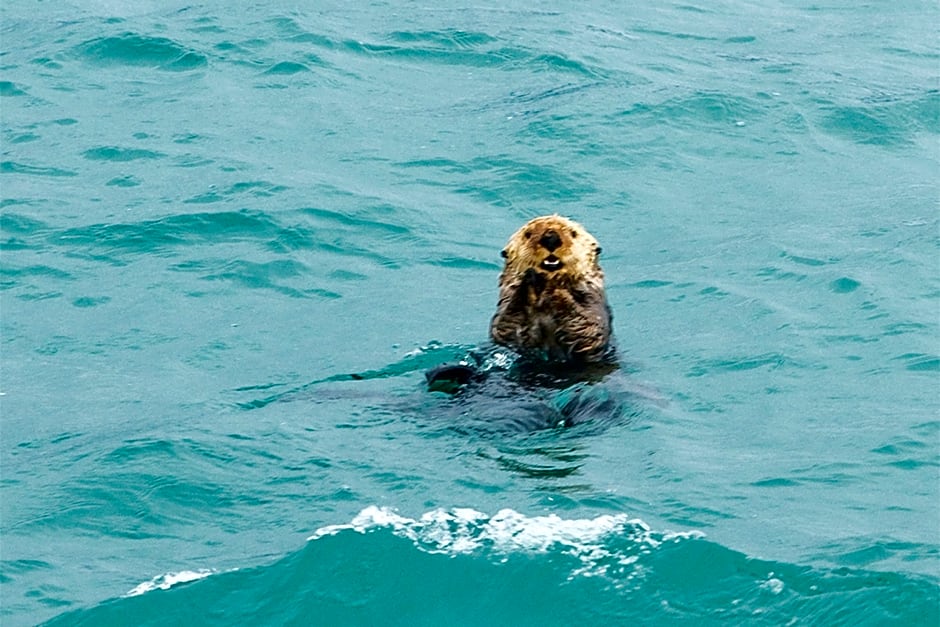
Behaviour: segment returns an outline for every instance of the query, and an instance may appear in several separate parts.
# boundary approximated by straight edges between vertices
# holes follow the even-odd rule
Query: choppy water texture
[[[11,0],[3,4],[0,85],[2,121],[2,449],[2,621],[4,625],[221,623],[440,624],[700,623],[937,624],[940,544],[940,272],[938,258],[940,8],[935,2],[716,2],[614,6],[564,2],[550,10],[514,2],[483,5],[222,3],[51,3]],[[566,390],[498,389],[466,402],[423,391],[423,370],[485,343],[503,242],[525,219],[554,211],[579,219],[600,239],[623,368],[598,385]],[[553,427],[551,417],[570,408],[592,414],[572,427]]]

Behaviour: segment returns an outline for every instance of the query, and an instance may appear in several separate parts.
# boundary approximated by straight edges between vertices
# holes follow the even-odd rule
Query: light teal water
[[[58,624],[552,624],[585,623],[938,624],[940,536],[940,221],[940,54],[937,3],[768,2],[654,3],[625,7],[564,3],[545,10],[526,5],[300,4],[45,3],[10,0],[3,5],[0,45],[2,338],[0,599],[3,625]],[[500,247],[522,221],[551,211],[577,218],[600,240],[623,368],[587,393],[591,419],[569,429],[527,429],[566,402],[568,392],[501,389],[462,403],[423,391],[423,370],[483,345],[495,303]]]

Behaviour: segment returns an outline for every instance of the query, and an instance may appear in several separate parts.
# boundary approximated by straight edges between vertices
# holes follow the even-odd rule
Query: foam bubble
[[[773,576],[775,574],[771,572],[767,580],[760,584],[760,588],[770,591],[773,595],[778,595],[784,590],[784,582],[778,578]]]

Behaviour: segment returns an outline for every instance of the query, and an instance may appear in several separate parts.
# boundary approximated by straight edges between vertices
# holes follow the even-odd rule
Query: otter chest
[[[533,289],[529,299],[528,319],[523,331],[527,334],[525,345],[532,347],[539,347],[549,355],[556,356],[567,356],[568,352],[560,340],[559,333],[563,325],[563,319],[566,310],[559,306],[558,299],[553,289],[544,289],[540,291]]]

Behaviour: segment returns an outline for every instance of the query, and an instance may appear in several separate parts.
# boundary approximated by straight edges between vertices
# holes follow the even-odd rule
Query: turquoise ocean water
[[[374,625],[748,624],[937,625],[940,620],[940,223],[940,6],[934,1],[736,0],[622,3],[409,3],[50,2],[6,0],[0,36],[2,335],[0,581],[3,625],[283,624]],[[554,211],[581,221],[601,242],[622,367],[599,383],[564,390],[498,384],[472,398],[425,392],[423,371],[486,344],[504,241],[526,219]],[[547,426],[568,408],[583,419],[570,429]]]

